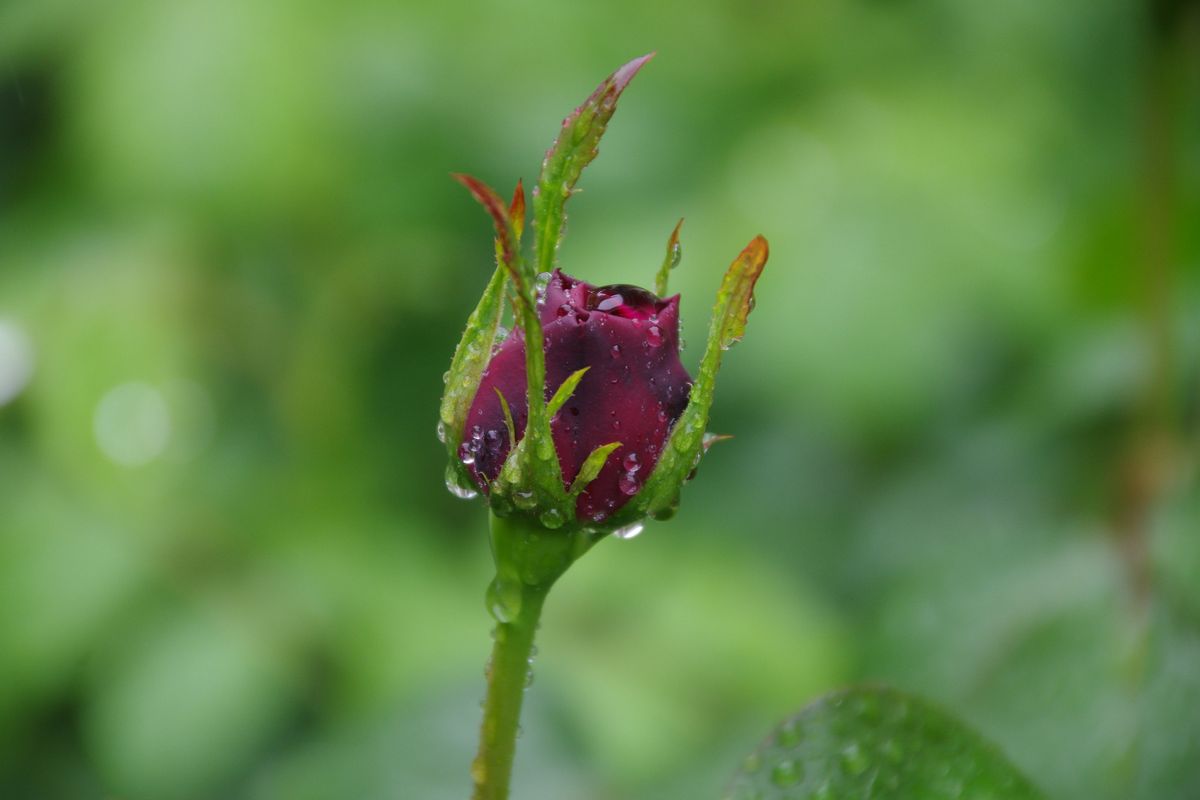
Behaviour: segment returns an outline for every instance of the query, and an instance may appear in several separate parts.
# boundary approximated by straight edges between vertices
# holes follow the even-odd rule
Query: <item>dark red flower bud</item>
[[[685,410],[692,381],[679,359],[678,315],[679,295],[664,300],[645,289],[628,285],[595,287],[555,270],[538,302],[544,337],[547,401],[562,382],[578,369],[589,368],[573,393],[551,421],[551,431],[566,487],[572,483],[588,455],[603,444],[621,442],[597,476],[579,496],[576,507],[577,519],[600,523],[635,496],[655,466],[673,426]],[[512,445],[498,391],[509,405],[518,439],[523,436],[527,418],[525,341],[516,330],[498,348],[487,366],[469,411],[459,455],[482,490],[498,476]]]

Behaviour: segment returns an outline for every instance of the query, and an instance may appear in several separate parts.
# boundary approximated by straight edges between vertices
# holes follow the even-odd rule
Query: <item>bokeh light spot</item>
[[[166,402],[161,391],[146,383],[134,381],[118,385],[107,392],[97,405],[93,422],[96,443],[107,458],[122,466],[133,467],[145,465],[159,457],[167,447],[171,436],[171,422]]]

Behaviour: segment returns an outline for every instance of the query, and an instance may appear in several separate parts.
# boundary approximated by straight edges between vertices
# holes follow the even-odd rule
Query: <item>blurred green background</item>
[[[0,5],[0,797],[164,799],[464,798],[489,645],[483,591],[490,574],[482,506],[449,496],[434,430],[441,379],[464,321],[492,269],[489,222],[448,172],[471,171],[505,191],[534,177],[561,118],[618,64],[651,49],[659,54],[629,90],[570,213],[562,266],[593,282],[650,282],[671,226],[684,215],[684,264],[675,272],[693,369],[722,270],[756,232],[773,247],[745,342],[729,355],[718,386],[713,429],[737,435],[707,458],[676,519],[627,542],[605,541],[563,579],[546,611],[514,787],[523,800],[712,798],[769,726],[821,692],[856,681],[886,682],[930,696],[993,737],[1053,798],[1197,798],[1200,794],[1200,32],[1194,2],[897,0],[428,4],[388,0],[12,0]]]

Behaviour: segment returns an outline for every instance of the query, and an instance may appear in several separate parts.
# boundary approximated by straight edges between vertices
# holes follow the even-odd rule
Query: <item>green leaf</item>
[[[706,449],[704,436],[712,403],[716,377],[724,351],[744,334],[747,317],[754,306],[753,291],[768,258],[768,243],[762,236],[756,236],[732,263],[724,278],[715,303],[706,349],[697,378],[691,389],[688,406],[672,430],[671,435],[653,471],[640,492],[613,520],[614,524],[623,524],[639,516],[666,514],[675,506],[680,489]]]
[[[677,267],[681,260],[682,252],[679,235],[684,220],[681,218],[673,230],[668,240],[665,255],[656,277],[655,286],[655,293],[660,297],[664,297],[668,290],[669,272]]]
[[[563,121],[560,134],[546,154],[534,199],[535,259],[538,272],[550,272],[553,268],[556,251],[561,240],[565,221],[564,206],[583,170],[597,155],[599,142],[615,110],[618,98],[635,75],[654,54],[650,53],[627,63],[603,81],[587,100]]]
[[[724,796],[728,800],[783,800],[787,798],[819,798],[823,800],[860,800],[867,797],[924,800],[1034,800],[1043,796],[994,745],[956,719],[926,701],[889,688],[863,687],[844,690],[822,697],[782,724],[744,761]]]
[[[547,406],[547,415],[552,418],[575,391],[584,375],[591,367],[583,367],[567,377],[558,388],[550,400]]]
[[[613,451],[621,446],[621,442],[613,442],[595,448],[585,460],[570,488],[568,494],[572,497],[578,496],[596,478]]]

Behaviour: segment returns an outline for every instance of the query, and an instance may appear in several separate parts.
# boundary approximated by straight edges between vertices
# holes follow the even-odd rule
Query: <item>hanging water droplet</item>
[[[678,508],[678,498],[675,498],[669,506],[654,510],[651,514],[652,518],[658,521],[665,521],[671,519],[676,515]]]
[[[564,521],[564,515],[556,508],[549,508],[540,515],[540,521],[546,528],[555,529],[561,527]]]
[[[474,486],[466,483],[451,463],[447,468],[445,476],[445,483],[448,490],[456,497],[460,499],[469,500],[477,496],[477,492]]]
[[[800,781],[802,777],[802,768],[794,761],[790,759],[786,759],[774,765],[771,775],[772,782],[777,786],[782,787],[786,787],[794,785]]]
[[[498,576],[489,584],[486,595],[486,605],[489,612],[496,621],[502,623],[512,622],[520,613],[522,602],[520,586],[514,581],[502,579]]]
[[[449,380],[451,372],[448,370],[443,373],[442,379],[444,384],[447,384]]]
[[[637,521],[616,529],[611,533],[615,538],[623,540],[629,540],[634,538],[640,534],[644,528],[644,521]]]
[[[446,441],[447,435],[447,431],[445,423],[439,420],[436,430],[438,441],[444,444]]]

